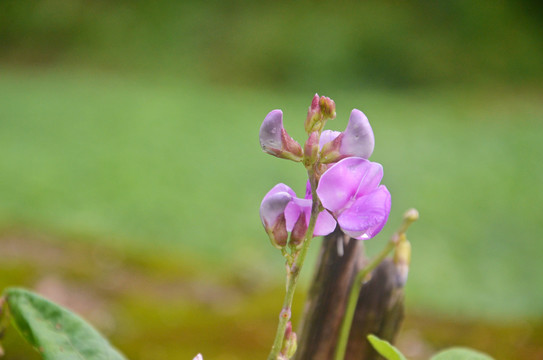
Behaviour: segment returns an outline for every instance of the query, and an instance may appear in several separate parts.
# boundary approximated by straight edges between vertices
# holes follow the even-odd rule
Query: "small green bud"
[[[290,321],[287,324],[283,340],[283,346],[281,351],[281,355],[283,359],[291,359],[294,355],[297,349],[297,337],[296,333],[292,331],[292,325]]]
[[[335,102],[329,98],[324,96],[319,97],[316,93],[312,101],[310,108],[309,106],[307,117],[305,123],[305,129],[308,134],[314,131],[321,132],[325,124],[328,119],[334,119],[336,116],[335,106]]]
[[[317,160],[319,148],[319,136],[318,132],[313,132],[309,135],[308,139],[304,145],[304,157],[303,161],[306,168],[308,168],[315,163],[316,159]]]

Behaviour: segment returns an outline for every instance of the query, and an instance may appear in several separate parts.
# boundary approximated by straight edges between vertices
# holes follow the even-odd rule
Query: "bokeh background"
[[[381,236],[367,242],[369,254],[383,247],[408,207],[417,207],[422,217],[409,231],[414,255],[407,287],[407,319],[398,345],[413,359],[423,359],[436,350],[453,345],[473,346],[502,359],[543,359],[542,211],[543,157],[543,6],[537,1],[468,1],[260,2],[250,1],[0,0],[0,286],[22,285],[33,289],[77,311],[104,332],[131,359],[190,359],[199,351],[208,359],[263,359],[271,345],[283,292],[283,257],[270,245],[259,221],[258,209],[262,196],[277,182],[287,183],[298,192],[304,192],[304,169],[299,165],[270,157],[260,151],[257,134],[261,121],[271,109],[282,108],[286,129],[303,143],[303,120],[314,92],[334,98],[338,117],[329,123],[329,129],[344,130],[352,107],[364,111],[373,126],[377,144],[372,159],[385,165],[384,181],[394,197],[391,217]],[[7,360],[37,358],[9,328],[4,339]],[[295,306],[299,315],[313,264],[307,266]],[[314,264],[319,243],[314,243],[311,255]]]

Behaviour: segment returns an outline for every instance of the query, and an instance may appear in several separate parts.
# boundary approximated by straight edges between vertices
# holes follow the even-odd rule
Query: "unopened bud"
[[[331,99],[328,97],[322,96],[319,101],[319,104],[323,118],[328,119],[334,119],[336,116],[335,102]]]
[[[304,146],[304,164],[307,168],[314,164],[317,158],[319,149],[319,136],[318,132],[312,132],[309,136]]]
[[[262,202],[260,208],[260,214],[263,225],[268,235],[273,246],[280,249],[287,244],[288,234],[286,227],[286,221],[284,213],[286,207],[292,198],[292,195],[286,192],[281,191],[265,197]],[[277,186],[283,185],[282,183]]]
[[[417,210],[413,208],[411,208],[405,212],[403,217],[403,221],[398,231],[398,234],[404,234],[412,223],[419,219],[419,214]]]
[[[307,231],[308,225],[307,225],[304,213],[301,213],[293,228],[291,233],[289,245],[293,246],[297,246],[301,244],[303,241],[305,237]]]
[[[289,136],[283,126],[283,115],[281,110],[273,110],[265,118],[260,128],[259,137],[261,148],[266,152],[274,156],[291,160],[298,162],[302,160],[303,156],[303,152],[299,143]]]
[[[320,97],[316,93],[312,100],[311,106],[309,107],[307,116],[305,124],[305,129],[308,134],[314,131],[321,132],[327,119],[334,119],[336,116],[335,105],[334,101],[327,97]]]
[[[419,213],[415,208],[411,208],[404,213],[404,219],[408,220],[412,222],[413,222],[419,219]]]
[[[296,351],[297,347],[297,338],[296,334],[292,330],[292,325],[290,321],[287,324],[285,331],[283,342],[283,347],[281,351],[281,353],[285,359],[291,359],[294,355]]]

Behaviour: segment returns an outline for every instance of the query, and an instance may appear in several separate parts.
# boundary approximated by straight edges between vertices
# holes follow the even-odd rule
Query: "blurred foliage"
[[[153,359],[157,360],[190,359],[198,352],[211,359],[249,360],[263,358],[267,355],[275,330],[278,304],[284,291],[283,286],[250,277],[245,271],[214,271],[213,263],[205,259],[187,259],[180,265],[178,257],[168,252],[135,253],[127,249],[114,249],[84,242],[71,242],[29,233],[1,232],[0,237],[0,251],[9,257],[4,257],[0,269],[0,288],[15,284],[33,288],[45,296],[71,309],[101,330],[130,360]],[[397,345],[408,358],[414,360],[427,359],[438,350],[455,345],[470,346],[486,352],[501,360],[540,359],[543,353],[540,342],[543,331],[543,322],[539,319],[502,323],[478,320],[464,320],[457,317],[443,317],[409,311]],[[39,360],[38,353],[25,343],[13,327],[8,327],[2,340],[6,360]],[[302,312],[304,291],[299,291],[295,299],[295,323]]]
[[[270,109],[283,108],[285,126],[294,138],[303,139],[303,123],[311,96],[303,93],[210,87],[195,82],[151,81],[147,78],[115,76],[109,73],[63,70],[0,72],[0,107],[2,111],[0,125],[0,174],[0,228],[20,227],[100,239],[108,244],[143,249],[167,249],[184,257],[197,253],[224,265],[233,263],[251,269],[255,276],[282,281],[282,258],[268,243],[257,212],[262,197],[277,181],[286,183],[299,193],[305,190],[305,170],[296,164],[269,156],[260,151],[257,133],[262,120]],[[382,246],[407,208],[415,206],[422,217],[409,233],[414,250],[408,297],[416,305],[452,313],[506,317],[542,314],[543,288],[534,285],[543,275],[539,259],[543,244],[535,239],[542,229],[539,209],[543,195],[539,188],[543,180],[541,139],[543,135],[543,105],[539,93],[524,89],[462,89],[400,91],[349,91],[325,93],[336,100],[338,117],[327,125],[330,129],[344,130],[351,108],[359,108],[367,114],[376,135],[376,147],[371,159],[385,165],[384,181],[393,196],[391,217],[382,235],[366,243],[370,251]]]
[[[0,61],[20,63],[89,63],[122,71],[128,69],[150,69],[171,75],[194,76],[230,84],[290,86],[299,87],[303,84],[312,89],[330,85],[359,88],[368,84],[391,87],[452,83],[539,82],[543,79],[543,49],[542,8],[539,2],[505,0],[488,2],[460,1],[347,1],[343,2],[283,1],[264,2],[246,1],[206,1],[42,0],[2,0],[0,4]]]

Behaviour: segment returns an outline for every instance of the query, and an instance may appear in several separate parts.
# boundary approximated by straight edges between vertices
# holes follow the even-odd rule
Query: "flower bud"
[[[322,145],[321,156],[321,163],[329,163],[336,162],[347,157],[359,157],[367,159],[371,156],[374,148],[374,137],[372,129],[366,116],[361,111],[354,109],[351,113],[348,124],[345,131],[339,134],[332,140]],[[328,135],[326,138],[329,139]]]
[[[306,223],[305,214],[301,213],[292,230],[289,245],[293,246],[297,246],[301,244],[303,241],[305,237],[308,228],[308,224]]]
[[[259,137],[261,148],[266,152],[274,156],[291,160],[298,162],[302,160],[303,156],[303,152],[301,147],[298,142],[291,138],[283,127],[283,115],[281,110],[273,110],[265,118],[260,128]]]
[[[417,209],[413,208],[411,208],[404,213],[404,219],[409,221],[412,222],[413,222],[419,219],[419,213]]]
[[[268,235],[273,246],[279,249],[287,245],[288,234],[286,226],[286,221],[284,213],[286,207],[292,199],[292,195],[286,192],[277,192],[266,195],[261,204],[260,209],[260,214],[263,225]]]
[[[285,333],[283,343],[283,347],[281,351],[281,353],[284,357],[286,359],[291,359],[294,355],[296,351],[297,347],[297,337],[296,333],[292,331],[292,325],[290,321],[289,321],[285,330]]]
[[[327,97],[320,97],[316,93],[312,100],[311,106],[309,107],[307,116],[305,124],[305,129],[308,134],[314,131],[321,132],[327,119],[334,119],[336,116],[335,105],[334,101]]]
[[[304,146],[304,164],[307,168],[314,164],[317,158],[319,149],[319,142],[318,138],[319,138],[318,132],[312,132],[309,137]]]

